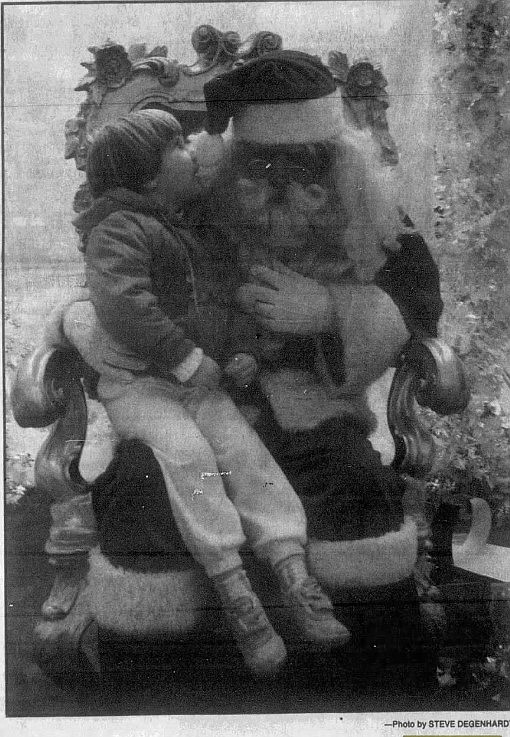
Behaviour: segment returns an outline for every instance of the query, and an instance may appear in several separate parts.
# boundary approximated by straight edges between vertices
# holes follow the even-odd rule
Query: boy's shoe
[[[295,624],[305,639],[325,647],[345,644],[350,638],[350,631],[335,618],[333,606],[328,596],[324,593],[316,579],[308,574],[304,555],[293,555],[277,564],[276,569],[280,584],[284,602],[288,607]]]
[[[256,676],[269,676],[276,675],[283,665],[287,655],[284,643],[280,636],[276,633],[268,619],[257,597],[253,594],[249,596],[245,596],[231,603],[225,610],[232,631],[247,668]]]
[[[315,578],[310,577],[297,583],[282,592],[284,601],[289,608],[294,622],[305,639],[320,645],[326,646],[343,645],[350,639],[350,632],[344,625],[335,618],[333,606],[329,598],[322,590]]]
[[[236,569],[213,580],[221,600],[234,637],[247,667],[256,676],[271,676],[276,674],[285,662],[287,653],[283,641],[275,631],[270,623],[258,598],[253,591],[244,569]]]

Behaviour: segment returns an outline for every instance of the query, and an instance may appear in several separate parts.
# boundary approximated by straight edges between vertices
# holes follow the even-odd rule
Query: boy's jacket
[[[120,344],[159,373],[165,374],[183,361],[197,344],[217,360],[224,360],[229,352],[252,352],[249,324],[244,331],[241,325],[246,319],[233,307],[233,294],[238,283],[235,263],[225,245],[211,239],[206,248],[186,225],[182,217],[171,217],[154,208],[144,196],[124,189],[114,189],[94,201],[93,205],[75,219],[74,224],[81,234],[85,245],[86,277],[92,300],[101,325],[116,343]]]

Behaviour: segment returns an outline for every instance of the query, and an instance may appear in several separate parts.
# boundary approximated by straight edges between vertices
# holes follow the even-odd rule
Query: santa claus
[[[309,535],[321,541],[376,539],[378,547],[389,542],[388,531],[404,537],[401,501],[406,484],[396,472],[384,466],[368,440],[373,420],[366,404],[366,388],[394,363],[405,342],[413,336],[436,336],[441,307],[438,270],[424,241],[398,206],[396,176],[382,165],[369,135],[352,129],[342,114],[342,102],[331,74],[318,57],[295,51],[278,51],[256,59],[208,82],[204,88],[208,112],[208,133],[198,139],[198,157],[220,152],[212,211],[218,232],[234,246],[245,281],[236,294],[240,307],[252,315],[258,329],[259,390],[246,399],[260,411],[256,426],[302,498],[308,513]],[[336,586],[355,581],[349,565],[335,565],[336,548],[326,544],[311,546],[311,556],[323,579]],[[365,568],[363,583],[375,582],[378,574]],[[357,547],[344,544],[346,555]]]

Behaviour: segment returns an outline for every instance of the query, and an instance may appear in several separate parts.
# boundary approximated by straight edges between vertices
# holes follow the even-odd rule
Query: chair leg
[[[422,622],[426,632],[433,642],[438,643],[442,641],[446,634],[447,628],[447,618],[445,610],[441,602],[442,596],[440,589],[434,584],[432,577],[434,566],[431,556],[432,545],[430,525],[425,510],[426,486],[424,481],[407,476],[403,476],[408,486],[403,499],[404,511],[413,517],[417,524],[418,536],[418,545],[417,558],[413,572],[413,576],[417,592]]]
[[[80,682],[87,677],[96,679],[100,676],[101,670],[98,651],[97,632],[97,625],[91,613],[87,585],[81,585],[73,605],[66,616],[56,620],[40,620],[34,630],[34,660],[47,676],[57,681],[62,680],[73,682]]]
[[[55,555],[49,559],[49,563],[55,567],[55,577],[52,588],[48,597],[42,605],[41,611],[45,620],[53,621],[66,617],[74,606],[81,590],[85,586],[88,567],[88,554]]]
[[[442,595],[438,587],[435,586],[431,580],[431,574],[433,567],[428,553],[422,553],[418,557],[413,573],[418,596],[421,617],[424,628],[430,639],[437,644],[440,644],[446,636],[448,624],[445,608],[441,602]]]

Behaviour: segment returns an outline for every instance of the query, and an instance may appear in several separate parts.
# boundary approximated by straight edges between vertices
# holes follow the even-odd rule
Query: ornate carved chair
[[[20,365],[11,398],[16,420],[23,428],[52,426],[35,462],[35,484],[52,499],[54,525],[68,503],[80,511],[68,529],[74,543],[67,548],[62,524],[57,546],[51,536],[46,548],[57,571],[54,589],[43,606],[43,617],[36,629],[40,661],[52,675],[80,670],[85,660],[90,668],[97,669],[97,627],[120,637],[130,632],[126,624],[101,621],[101,600],[113,593],[98,589],[97,571],[86,579],[94,527],[89,485],[80,475],[79,465],[87,433],[86,371],[78,352],[57,347],[40,346]],[[155,107],[168,110],[179,118],[186,133],[201,129],[205,114],[202,86],[210,77],[282,45],[281,38],[272,32],[258,32],[243,42],[235,32],[222,33],[207,25],[196,28],[191,38],[198,60],[188,67],[170,59],[164,46],[149,50],[141,43],[127,49],[108,40],[103,46],[89,48],[95,60],[83,64],[88,72],[75,89],[87,93],[76,117],[66,123],[66,159],[74,158],[77,168],[84,171],[88,146],[95,130],[112,118],[132,110]],[[470,400],[461,363],[450,348],[437,339],[411,341],[401,352],[387,401],[387,420],[395,445],[394,467],[411,478],[422,479],[431,468],[435,452],[432,435],[421,422],[417,405],[428,407],[440,414],[460,413]],[[385,111],[388,106],[385,77],[366,59],[349,66],[346,55],[334,50],[328,60],[354,125],[369,129],[379,145],[384,162],[391,167],[398,162],[397,148],[389,132]],[[204,613],[208,605],[197,588],[201,585],[196,569],[175,567],[172,608],[182,613],[173,633],[178,639],[191,630],[200,629],[198,612]],[[90,198],[85,184],[80,185],[74,200],[75,212],[86,208]],[[152,609],[169,605],[152,601]],[[75,544],[83,532],[83,545]],[[420,554],[415,541],[415,555]],[[131,634],[137,630],[134,622]]]

